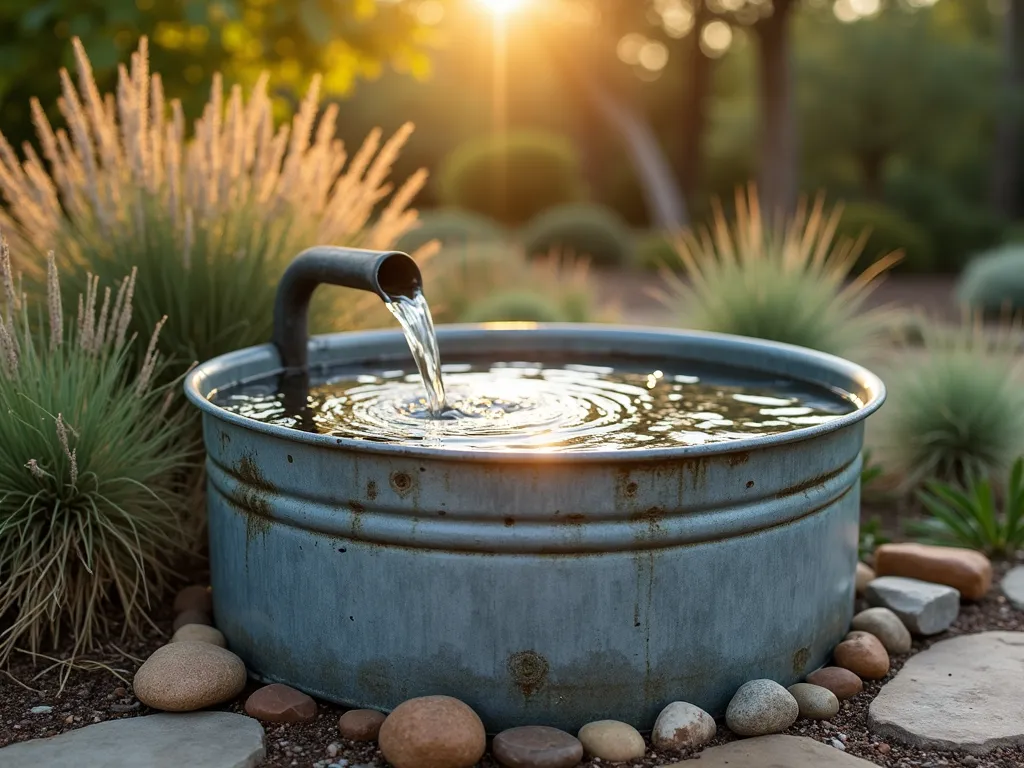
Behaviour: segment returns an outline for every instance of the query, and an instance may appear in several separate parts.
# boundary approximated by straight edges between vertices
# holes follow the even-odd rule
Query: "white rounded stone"
[[[897,615],[890,609],[883,607],[875,607],[864,610],[853,617],[851,626],[854,630],[868,632],[879,639],[890,655],[907,653],[911,650],[912,640],[910,632]]]
[[[741,686],[728,705],[726,713],[726,721],[729,728],[739,736],[759,736],[781,732],[792,725],[799,715],[799,706],[794,696],[776,681],[765,679],[749,681]]]
[[[716,735],[717,727],[713,717],[701,708],[686,702],[671,702],[659,715],[652,730],[651,739],[655,747],[666,750],[680,750],[698,747],[710,742]]]

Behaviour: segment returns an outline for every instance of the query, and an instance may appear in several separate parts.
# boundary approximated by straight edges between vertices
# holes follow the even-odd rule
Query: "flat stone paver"
[[[1002,590],[1012,605],[1019,610],[1024,610],[1024,566],[1017,566],[1010,570],[1003,579],[1001,583]]]
[[[667,768],[874,768],[875,764],[810,738],[785,735],[772,735],[736,741],[702,751],[698,759],[673,764]]]
[[[183,714],[162,714],[108,721],[64,733],[57,736],[14,744],[0,750],[0,765],[6,768],[149,768],[254,768],[264,760],[264,730],[257,720],[241,715],[221,712],[199,712]]]
[[[939,750],[962,750],[975,754],[984,754],[1000,746],[1024,745],[1024,632],[997,631],[957,637],[939,642],[909,659],[893,680],[884,686],[869,708],[868,727],[881,737],[920,747]]]

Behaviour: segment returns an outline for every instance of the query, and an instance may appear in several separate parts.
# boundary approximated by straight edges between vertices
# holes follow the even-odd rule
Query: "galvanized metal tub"
[[[210,558],[216,623],[253,675],[351,706],[389,710],[412,696],[441,693],[459,697],[479,712],[489,732],[524,724],[548,724],[573,731],[590,720],[613,717],[648,731],[663,705],[683,699],[720,716],[737,687],[752,678],[770,678],[789,685],[822,663],[847,630],[853,607],[863,420],[884,401],[884,386],[875,376],[850,362],[791,346],[713,334],[595,326],[545,326],[532,328],[442,327],[438,334],[443,359],[530,360],[541,353],[579,362],[636,356],[734,366],[842,389],[861,401],[858,410],[833,422],[774,436],[713,445],[647,451],[547,454],[462,452],[359,442],[291,430],[248,420],[215,407],[206,399],[214,390],[279,371],[280,357],[272,344],[243,350],[207,362],[188,376],[186,394],[202,410],[207,451]],[[408,363],[408,348],[399,331],[315,336],[309,344],[310,369],[363,360],[389,369]]]

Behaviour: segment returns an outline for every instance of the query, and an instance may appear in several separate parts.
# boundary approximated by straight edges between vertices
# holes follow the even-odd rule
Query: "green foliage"
[[[565,321],[561,308],[549,298],[541,294],[522,291],[510,291],[496,294],[471,305],[462,319],[469,323],[478,323],[504,321],[517,322],[539,322],[552,323]]]
[[[931,517],[909,526],[909,532],[927,543],[971,548],[996,556],[1011,556],[1024,547],[1024,458],[1018,458],[1012,467],[1005,492],[1001,494],[995,493],[989,478],[969,478],[964,489],[952,484],[931,481],[917,496]]]
[[[54,103],[59,91],[51,73],[72,63],[68,42],[72,36],[81,38],[92,59],[103,91],[114,87],[117,66],[138,44],[142,34],[150,38],[154,68],[165,73],[164,86],[168,96],[182,99],[187,115],[197,116],[204,105],[213,73],[220,71],[235,79],[253,83],[260,71],[270,70],[279,85],[298,92],[315,72],[328,73],[323,85],[327,94],[340,95],[349,92],[357,78],[374,78],[386,64],[421,77],[429,71],[429,32],[416,21],[413,4],[405,0],[381,4],[372,0],[333,0],[328,7],[322,0],[293,0],[287,3],[268,3],[263,0],[222,0],[213,4],[204,0],[43,0],[33,3],[10,0],[0,3],[0,27],[6,31],[0,42],[0,119],[14,147],[32,135],[28,101],[37,96],[45,105]]]
[[[834,240],[840,209],[827,214],[820,197],[809,210],[805,205],[786,224],[768,223],[762,215],[756,194],[751,188],[749,195],[737,192],[735,222],[729,223],[719,205],[711,227],[684,236],[679,254],[687,274],[686,281],[666,274],[666,288],[661,299],[678,313],[682,326],[785,342],[840,355],[851,355],[873,341],[888,315],[876,310],[863,310],[863,302],[875,286],[877,276],[893,264],[892,256],[880,260],[850,283],[847,278],[860,253],[851,240]]]
[[[631,234],[625,222],[613,211],[603,206],[580,203],[553,208],[540,214],[525,227],[521,235],[525,250],[531,256],[551,254],[556,251],[588,259],[594,265],[604,267],[620,266],[628,262],[631,249]]]
[[[854,269],[858,273],[879,258],[896,251],[902,251],[904,257],[894,266],[894,271],[921,273],[931,272],[935,266],[929,237],[921,228],[896,211],[881,205],[865,202],[858,202],[845,205],[836,235],[854,240],[866,235],[861,257]]]
[[[414,252],[435,240],[443,246],[464,246],[470,244],[500,242],[506,237],[501,226],[493,220],[472,212],[455,209],[439,209],[421,213],[419,226],[403,235],[398,241],[397,248],[406,252]]]
[[[135,275],[122,281],[114,292],[91,280],[87,296],[79,298],[77,323],[64,325],[55,262],[49,262],[49,327],[33,321],[14,286],[5,242],[0,267],[5,296],[0,315],[0,518],[0,615],[11,615],[12,622],[0,637],[0,665],[16,647],[37,653],[43,643],[71,636],[75,653],[94,646],[95,633],[109,623],[113,606],[123,614],[123,627],[130,635],[141,632],[151,600],[160,596],[172,574],[171,561],[185,552],[182,528],[188,500],[180,484],[181,473],[191,468],[195,448],[189,444],[181,413],[165,413],[177,383],[154,389],[149,384],[160,367],[154,345],[162,323],[157,324],[139,367],[130,351],[137,339],[127,336]]]
[[[979,256],[971,262],[961,276],[957,288],[957,299],[964,305],[991,315],[1024,313],[1024,245],[1009,245]]]
[[[580,200],[585,197],[580,158],[570,142],[556,135],[525,131],[481,137],[463,144],[444,160],[440,172],[440,197],[445,204],[480,213],[509,225],[520,225],[547,208]]]
[[[877,547],[890,541],[882,532],[881,521],[877,516],[865,522],[862,522],[859,529],[858,552],[858,556],[859,560],[864,561],[872,557]]]
[[[872,451],[868,449],[863,451],[862,466],[860,477],[860,484],[862,490],[868,487],[884,474],[884,468],[879,464],[872,462]]]
[[[528,259],[522,250],[508,245],[491,243],[468,247],[453,247],[444,249],[426,264],[424,278],[427,294],[435,321],[439,323],[463,322],[477,314],[479,306],[498,296],[533,294],[549,308],[554,308],[559,319],[568,322],[584,322],[614,320],[617,316],[614,308],[599,307],[596,288],[591,278],[586,262],[565,258]]]
[[[664,268],[673,269],[680,269],[680,261],[676,250],[668,236],[659,232],[643,232],[634,240],[633,251],[633,264],[643,270],[657,272]]]
[[[889,394],[885,420],[879,421],[886,464],[910,489],[929,479],[960,483],[972,476],[985,476],[1006,468],[1024,449],[1024,390],[1019,377],[1019,353],[1021,338],[1015,329],[989,330],[979,326],[966,326],[949,331],[935,329],[935,324],[922,323],[924,351],[900,352],[899,363],[886,377]]]
[[[70,155],[58,151],[56,134],[39,112],[39,135],[50,172],[33,152],[20,165],[11,154],[1,157],[0,189],[11,205],[0,219],[11,239],[37,259],[23,262],[28,273],[46,251],[54,250],[79,268],[73,279],[89,270],[108,283],[138,265],[137,302],[131,329],[145,334],[165,312],[171,316],[160,338],[161,348],[178,367],[270,339],[277,282],[290,260],[303,249],[323,242],[386,249],[416,222],[416,213],[405,208],[425,181],[425,171],[415,174],[376,212],[378,202],[387,198],[390,167],[413,129],[407,124],[385,143],[376,130],[347,164],[344,149],[333,141],[337,107],[327,108],[313,133],[320,84],[315,80],[292,122],[274,131],[272,110],[264,79],[245,103],[237,86],[226,100],[218,81],[204,115],[188,140],[179,105],[172,103],[169,117],[162,101],[159,76],[148,77],[145,48],[133,56],[132,67],[123,73],[114,111],[107,112],[89,75],[89,62],[78,46],[79,92],[66,80],[62,110],[75,143]],[[384,310],[373,296],[323,291],[314,304],[312,326],[320,330],[364,324]],[[38,194],[39,179],[46,179],[57,193]]]

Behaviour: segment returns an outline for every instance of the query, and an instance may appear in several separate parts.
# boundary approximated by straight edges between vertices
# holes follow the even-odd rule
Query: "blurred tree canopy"
[[[220,71],[234,81],[249,82],[263,69],[270,70],[279,93],[298,92],[314,71],[323,73],[325,94],[340,96],[350,91],[356,78],[376,78],[386,64],[421,79],[429,73],[429,29],[415,16],[415,3],[405,0],[382,2],[375,0],[191,0],[0,0],[0,122],[12,143],[31,137],[29,99],[36,95],[47,109],[54,107],[59,90],[57,69],[71,64],[70,37],[80,37],[90,57],[101,88],[113,87],[118,62],[126,62],[141,35],[149,36],[152,67],[163,74],[167,96],[181,99],[189,115],[205,102],[212,73]]]

